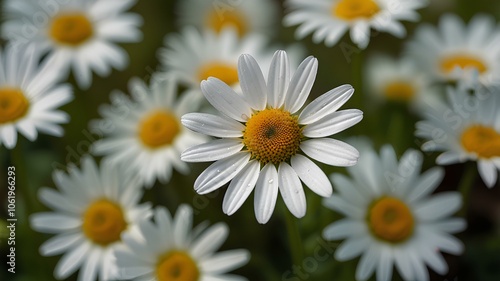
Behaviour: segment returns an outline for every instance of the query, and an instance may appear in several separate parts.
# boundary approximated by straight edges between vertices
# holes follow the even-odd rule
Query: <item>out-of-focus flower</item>
[[[481,87],[476,89],[474,95],[470,94],[468,89],[460,86],[455,89],[447,88],[448,102],[435,108],[429,108],[426,113],[426,120],[418,122],[416,126],[416,136],[429,140],[421,146],[424,151],[445,151],[435,159],[438,165],[445,165],[464,162],[468,160],[477,161],[478,171],[488,188],[494,186],[497,181],[497,175],[500,168],[500,117],[498,91]]]
[[[477,15],[465,27],[464,21],[455,15],[449,14],[441,17],[437,28],[425,24],[419,27],[413,40],[409,42],[406,53],[414,59],[423,73],[428,73],[435,80],[447,82],[466,81],[472,84],[477,77],[480,83],[486,86],[493,85],[500,85],[500,62],[500,50],[498,46],[500,39],[500,31],[493,17],[484,15]]]
[[[65,174],[61,171],[54,171],[53,178],[60,192],[46,187],[39,190],[39,200],[56,211],[33,214],[30,218],[32,228],[38,231],[57,235],[40,245],[40,253],[45,256],[50,256],[65,253],[60,260],[55,269],[54,274],[57,279],[64,279],[80,268],[79,279],[84,281],[101,280],[117,280],[117,270],[113,253],[113,249],[123,246],[120,236],[125,233],[132,234],[138,232],[137,223],[149,218],[152,214],[149,204],[138,205],[142,192],[138,183],[131,175],[118,170],[114,166],[105,164],[98,168],[95,161],[86,155],[82,159],[82,166],[80,170],[73,165],[69,166],[69,174]]]
[[[195,281],[200,280],[221,280],[234,281],[248,279],[238,276],[225,274],[247,263],[250,258],[250,252],[241,249],[215,253],[225,241],[229,233],[229,229],[225,223],[218,223],[207,229],[201,224],[192,230],[192,209],[186,205],[181,205],[173,218],[165,208],[157,207],[154,214],[155,224],[144,219],[139,225],[141,236],[136,236],[124,234],[123,239],[127,247],[116,249],[115,254],[122,279],[158,281],[175,280]]]
[[[111,94],[111,105],[103,105],[99,110],[104,119],[91,121],[92,130],[103,134],[104,138],[95,142],[92,148],[93,153],[104,156],[104,161],[108,161],[113,165],[121,165],[129,173],[138,175],[143,185],[150,187],[155,183],[156,179],[165,184],[169,181],[174,168],[185,175],[190,171],[187,164],[180,160],[180,153],[191,146],[199,144],[205,140],[204,136],[196,134],[184,128],[181,124],[180,119],[182,115],[197,110],[199,102],[191,95],[184,95],[177,101],[177,84],[170,80],[154,75],[149,88],[142,80],[136,78],[131,80],[129,84],[129,89],[132,95],[132,99],[117,90]]]
[[[463,250],[463,244],[449,233],[461,232],[466,226],[464,219],[449,217],[461,207],[461,198],[459,192],[444,192],[431,196],[430,195],[441,182],[444,175],[442,168],[436,167],[420,174],[423,156],[418,151],[408,150],[398,162],[394,149],[389,144],[381,149],[380,156],[370,147],[365,148],[359,147],[361,155],[357,166],[348,168],[351,178],[340,174],[335,174],[330,177],[338,193],[323,201],[325,206],[341,213],[347,217],[328,225],[323,232],[325,239],[331,240],[346,239],[335,252],[335,258],[341,262],[361,256],[356,272],[356,280],[367,280],[376,271],[377,280],[391,280],[394,265],[404,280],[413,281],[413,280],[426,281],[429,277],[426,265],[436,272],[443,275],[448,272],[448,265],[438,251],[459,255]]]
[[[433,104],[439,101],[439,94],[431,84],[427,76],[421,73],[417,70],[413,61],[406,58],[397,60],[385,55],[375,55],[368,60],[366,66],[365,76],[368,83],[368,88],[375,99],[379,101],[388,101],[407,104],[414,110],[421,108],[427,104]]]
[[[230,215],[237,211],[255,187],[255,214],[259,223],[267,223],[273,212],[279,190],[289,211],[298,218],[303,217],[306,212],[306,202],[301,180],[314,192],[321,196],[328,197],[332,192],[332,187],[323,171],[312,161],[304,155],[323,163],[336,166],[351,166],[356,164],[359,154],[355,148],[343,142],[328,137],[354,125],[362,119],[363,113],[356,109],[337,111],[352,95],[355,90],[349,85],[343,85],[324,94],[304,108],[300,114],[297,113],[303,106],[315,81],[318,63],[314,57],[306,58],[291,78],[287,54],[283,51],[277,51],[271,64],[267,84],[256,60],[251,55],[242,55],[239,60],[238,72],[243,94],[237,94],[225,82],[211,77],[200,85],[206,99],[225,116],[197,113],[193,113],[182,116],[183,125],[197,132],[218,138],[213,141],[189,149],[182,153],[181,159],[190,162],[216,161],[197,178],[194,188],[200,194],[210,193],[231,181],[224,198],[223,212]]]
[[[9,149],[14,148],[17,142],[18,132],[25,136],[29,141],[35,141],[38,136],[38,131],[57,136],[63,136],[63,130],[59,124],[69,122],[69,115],[56,109],[61,106],[66,104],[73,99],[72,89],[68,84],[56,84],[61,80],[61,76],[57,69],[51,69],[53,60],[45,60],[42,66],[38,65],[40,57],[33,47],[27,48],[16,48],[9,44],[2,52],[0,49],[0,143]]]
[[[359,48],[363,49],[367,47],[370,39],[370,27],[378,31],[387,32],[393,35],[401,38],[406,35],[406,31],[400,20],[417,21],[420,15],[415,11],[427,5],[427,0],[413,0],[409,1],[405,0],[287,0],[285,3],[291,11],[285,16],[283,23],[287,26],[300,25],[297,29],[296,34],[297,39],[301,39],[313,32],[313,41],[316,43],[324,42],[326,46],[330,47],[336,44],[345,33],[349,30],[351,39]]]
[[[142,23],[142,19],[139,15],[125,12],[138,1],[136,0],[125,0],[121,1],[109,0],[71,0],[54,2],[50,4],[46,1],[18,0],[7,0],[4,6],[4,15],[8,19],[2,26],[2,36],[17,45],[31,44],[37,47],[43,54],[48,53],[53,62],[52,68],[61,67],[60,72],[69,73],[69,68],[73,68],[73,73],[80,88],[88,88],[92,81],[92,71],[103,77],[109,75],[112,67],[122,70],[128,65],[128,55],[114,42],[136,42],[141,40],[142,34],[138,28]],[[32,22],[35,15],[41,13],[46,19],[41,24]]]
[[[210,29],[218,33],[227,27],[231,27],[235,28],[239,36],[242,37],[250,33],[257,33],[269,35],[275,33],[277,28],[277,20],[279,17],[278,3],[276,1],[260,0],[217,1],[195,0],[183,0],[178,2],[178,16],[177,21],[182,26],[188,26],[192,25],[196,27],[200,30]]]

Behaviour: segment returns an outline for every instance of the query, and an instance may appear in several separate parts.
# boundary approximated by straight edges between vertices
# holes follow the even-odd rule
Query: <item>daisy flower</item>
[[[215,253],[228,237],[229,230],[226,224],[218,223],[207,229],[201,224],[192,229],[193,209],[186,205],[181,205],[173,218],[165,207],[156,207],[154,215],[155,223],[144,220],[139,224],[141,236],[124,235],[123,240],[127,247],[115,250],[115,254],[122,278],[128,280],[166,281],[171,280],[196,281],[222,280],[233,281],[248,279],[239,276],[226,274],[227,272],[235,269],[247,263],[250,258],[250,253],[243,249]]]
[[[38,65],[39,57],[34,48],[15,48],[9,44],[4,50],[0,50],[0,144],[9,149],[15,148],[17,141],[17,131],[31,141],[35,141],[38,136],[38,131],[55,136],[63,136],[63,129],[59,124],[69,122],[69,116],[56,108],[66,104],[73,99],[72,88],[66,84],[57,84],[60,80],[60,73],[52,68],[52,61],[48,60],[43,66]]]
[[[89,156],[84,156],[81,161],[83,165],[79,171],[73,164],[68,167],[69,173],[65,174],[61,171],[54,171],[53,179],[60,191],[49,188],[41,188],[39,192],[40,200],[55,211],[34,214],[30,217],[31,227],[35,230],[56,235],[40,246],[40,253],[44,256],[51,256],[64,253],[57,265],[53,275],[58,279],[64,279],[68,277],[80,267],[79,280],[88,281],[97,280],[116,280],[117,270],[113,253],[113,249],[123,246],[120,236],[126,233],[131,234],[138,231],[137,226],[138,221],[148,219],[152,214],[149,204],[138,205],[142,192],[138,184],[130,175],[118,170],[114,166],[105,164],[98,168],[95,162]]]
[[[375,55],[367,61],[365,73],[367,78],[367,84],[371,90],[370,92],[374,98],[379,101],[388,101],[407,104],[414,109],[421,108],[427,104],[433,104],[437,102],[439,94],[431,84],[426,75],[419,72],[412,60],[405,58],[397,60],[385,55]]]
[[[80,88],[88,88],[92,81],[92,71],[102,77],[109,76],[112,67],[122,71],[128,64],[128,55],[114,43],[119,42],[139,42],[143,34],[138,28],[142,23],[142,19],[139,15],[131,13],[124,13],[138,0],[124,0],[119,2],[112,0],[70,0],[57,2],[54,7],[46,1],[18,0],[7,0],[4,6],[4,15],[8,20],[2,25],[4,38],[20,45],[29,44],[37,46],[43,54],[48,53],[50,58],[54,58],[57,65],[61,67],[61,72],[69,74],[69,68],[72,67],[74,76]],[[41,22],[34,16],[39,14],[45,17]]]
[[[180,119],[182,115],[196,110],[198,102],[190,95],[183,95],[181,99],[177,99],[177,86],[172,79],[163,79],[155,75],[152,79],[149,87],[141,80],[136,78],[131,80],[129,84],[129,89],[132,94],[132,99],[120,92],[113,92],[111,96],[112,105],[100,106],[99,111],[103,119],[92,121],[90,125],[93,131],[104,135],[103,139],[96,141],[92,148],[92,152],[97,155],[104,156],[104,161],[108,161],[113,165],[121,165],[125,162],[124,168],[128,173],[137,174],[144,186],[150,187],[155,183],[156,179],[165,184],[169,181],[173,169],[184,174],[189,173],[189,168],[187,164],[180,160],[180,153],[189,147],[204,142],[203,137],[184,128],[181,124]]]
[[[296,32],[296,38],[301,39],[313,32],[312,40],[316,43],[324,42],[326,46],[330,47],[336,44],[344,34],[349,30],[351,39],[359,48],[363,49],[367,47],[370,39],[370,27],[378,31],[387,32],[397,37],[401,38],[406,35],[406,31],[400,20],[417,21],[419,16],[416,10],[427,5],[427,0],[413,0],[409,1],[405,0],[288,0],[284,3],[292,10],[285,17],[283,23],[287,26],[300,25]]]
[[[441,81],[454,81],[463,80],[472,82],[476,75],[482,85],[500,84],[497,78],[500,74],[500,50],[497,45],[500,40],[500,30],[496,25],[495,18],[484,15],[476,15],[466,27],[462,19],[455,15],[448,14],[441,17],[437,28],[425,24],[418,28],[415,36],[407,47],[407,52],[417,63],[422,72],[431,74],[434,79]]]
[[[343,142],[326,137],[350,127],[362,120],[363,113],[356,109],[337,111],[352,95],[355,90],[349,85],[344,85],[334,89],[319,97],[307,106],[298,114],[299,109],[303,107],[313,85],[317,71],[318,63],[316,58],[308,57],[300,65],[291,79],[287,55],[285,51],[277,51],[271,64],[267,84],[256,60],[251,56],[246,54],[239,57],[238,72],[242,90],[242,95],[236,93],[226,84],[217,78],[211,78],[201,83],[201,88],[206,98],[223,116],[199,113],[186,114],[181,119],[183,125],[194,131],[218,138],[208,143],[193,147],[182,153],[181,159],[190,162],[216,161],[203,172],[195,181],[194,188],[200,195],[214,191],[230,181],[223,203],[223,212],[230,215],[237,211],[255,187],[255,214],[259,223],[266,223],[272,215],[279,190],[286,205],[293,215],[299,218],[306,214],[306,202],[301,180],[314,192],[321,196],[328,197],[332,192],[332,187],[326,176],[318,166],[306,156],[328,165],[341,166],[351,166],[356,164],[359,154],[355,148]]]
[[[451,234],[461,231],[467,226],[462,218],[449,217],[461,207],[461,195],[457,192],[443,192],[430,196],[445,176],[442,168],[436,167],[420,174],[423,158],[420,152],[413,150],[407,150],[398,162],[393,146],[387,145],[381,149],[380,156],[371,148],[360,148],[361,156],[357,166],[348,169],[351,178],[341,174],[332,174],[331,179],[338,193],[322,201],[324,205],[347,216],[326,227],[323,232],[324,238],[328,240],[345,239],[336,250],[334,256],[338,261],[346,261],[361,255],[356,271],[356,280],[368,280],[375,270],[377,280],[392,280],[394,265],[403,279],[410,281],[418,280],[423,281],[430,280],[426,265],[442,276],[448,272],[448,266],[440,251],[459,255],[463,250],[463,244]]]
[[[463,87],[447,88],[448,103],[434,109],[430,108],[425,114],[426,120],[417,122],[415,136],[429,140],[421,146],[424,151],[445,151],[435,159],[438,165],[445,165],[464,162],[470,160],[477,162],[479,174],[488,187],[494,186],[497,180],[497,175],[500,168],[500,117],[498,93],[484,88],[477,88],[474,95],[469,95],[469,90]]]
[[[201,30],[209,29],[218,33],[228,26],[235,28],[239,36],[242,37],[247,34],[252,33],[271,34],[276,31],[277,22],[276,20],[279,16],[278,3],[274,1],[262,0],[217,1],[195,0],[178,1],[177,13],[178,15],[177,21],[182,26],[194,26]]]

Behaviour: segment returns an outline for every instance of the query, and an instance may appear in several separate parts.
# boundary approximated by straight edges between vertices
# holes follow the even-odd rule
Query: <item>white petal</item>
[[[315,80],[318,66],[318,62],[316,58],[310,56],[303,61],[299,66],[297,70],[291,80],[285,98],[285,106],[284,108],[292,114],[298,111],[303,105],[309,95]]]
[[[245,166],[249,162],[250,154],[245,152],[239,152],[239,153],[224,159],[218,161],[209,166],[196,180],[194,186],[195,190],[200,194],[204,194],[209,193],[217,189],[225,184],[235,177]]]
[[[319,138],[333,135],[346,129],[351,127],[360,122],[363,118],[363,112],[354,108],[349,110],[344,110],[332,113],[333,114],[328,115],[322,119],[311,124],[305,126],[303,130],[304,136],[312,138]]]
[[[377,271],[376,269],[377,280],[391,280],[392,278],[392,272],[393,264],[392,255],[390,251],[390,248],[386,247],[381,247],[380,252],[380,256]]]
[[[81,244],[70,252],[67,252],[60,260],[56,266],[54,270],[54,274],[57,279],[64,279],[77,270],[84,260],[91,248],[91,244],[86,242]]]
[[[200,266],[203,271],[212,274],[220,274],[228,272],[240,267],[245,264],[250,260],[250,253],[245,250],[229,250],[231,251],[226,251],[215,254],[215,255],[200,262]]]
[[[78,233],[62,233],[51,238],[45,242],[41,245],[39,250],[41,255],[46,256],[51,256],[59,254],[65,252],[67,249],[75,247],[77,244],[81,244],[85,239],[82,234]]]
[[[444,177],[444,169],[437,167],[430,169],[421,175],[418,181],[416,186],[412,189],[408,197],[409,202],[418,200],[428,195],[434,191],[438,186],[441,182]]]
[[[313,139],[305,141],[301,143],[300,147],[305,154],[314,159],[318,161],[329,165],[345,167],[348,166],[352,166],[356,164],[358,160],[359,156],[359,152],[355,148],[348,144],[337,140],[325,138],[323,139]]]
[[[346,261],[354,258],[358,256],[367,249],[370,243],[371,239],[367,236],[362,236],[358,237],[353,237],[343,242],[338,248],[335,252],[335,258],[339,261]]]
[[[328,178],[322,170],[312,161],[308,158],[299,154],[297,154],[291,158],[291,165],[299,177],[304,183],[307,186],[314,192],[319,195],[324,197],[328,197],[332,195],[332,186]]]
[[[245,100],[241,97],[232,89],[226,84],[220,80],[212,77],[207,80],[201,82],[201,89],[203,93],[209,102],[218,110],[222,113],[231,118],[240,122],[244,122],[251,116],[252,112],[251,108]]]
[[[375,269],[377,264],[379,260],[379,246],[375,244],[372,244],[370,248],[361,257],[356,270],[356,279],[359,280],[367,280],[372,274]]]
[[[81,219],[57,213],[36,213],[30,216],[31,227],[36,230],[41,232],[50,233],[57,233],[62,231],[71,230],[75,229],[81,226],[82,222]]]
[[[242,124],[230,119],[219,116],[209,114],[201,113],[189,113],[182,116],[181,121],[183,125],[187,128],[196,132],[211,136],[224,138],[241,137],[245,128]]]
[[[331,114],[337,110],[350,99],[354,92],[354,90],[351,85],[346,84],[331,90],[317,98],[304,108],[299,117],[299,124],[310,124],[315,122],[330,114]]]
[[[494,186],[497,180],[497,176],[498,172],[493,162],[485,161],[483,160],[481,161],[482,160],[478,161],[478,170],[481,177],[486,185],[486,186],[490,188]]]
[[[283,105],[290,80],[290,73],[289,60],[287,55],[285,51],[280,50],[275,53],[272,60],[268,76],[267,90],[268,92],[268,103],[274,108],[279,108]]]
[[[248,197],[253,190],[259,176],[260,164],[257,160],[254,159],[247,164],[234,178],[231,182],[225,194],[223,202],[223,212],[228,215],[232,215],[238,210]]]
[[[364,236],[365,233],[367,233],[367,228],[365,224],[359,221],[350,219],[341,219],[327,226],[323,231],[323,237],[328,240],[337,240],[346,238],[351,237],[360,236]]]
[[[244,54],[239,57],[238,64],[238,74],[241,87],[245,99],[252,108],[257,110],[261,110],[265,109],[267,102],[267,90],[265,81],[261,70],[258,64],[255,59],[251,56],[247,54]]]
[[[94,281],[97,276],[98,270],[100,266],[102,257],[101,254],[101,250],[97,248],[93,248],[88,254],[84,263],[79,273],[78,280],[79,281]]]
[[[449,216],[455,212],[461,207],[462,203],[462,199],[460,193],[456,192],[441,192],[415,206],[415,213],[420,219],[425,220],[430,220],[435,221]]]
[[[283,161],[279,166],[278,171],[279,190],[285,203],[287,207],[294,216],[298,218],[302,218],[306,212],[306,203],[305,194],[302,185],[298,176],[292,167]]]
[[[278,174],[274,164],[268,162],[261,171],[258,179],[256,185],[254,196],[254,209],[257,221],[261,224],[264,224],[268,222],[274,210],[278,194]]]
[[[229,233],[229,229],[227,225],[223,223],[219,223],[214,225],[208,229],[195,241],[191,247],[191,253],[196,259],[202,260],[206,257],[217,251],[227,238]]]
[[[188,149],[181,154],[181,160],[188,162],[206,162],[215,161],[231,156],[240,151],[244,146],[241,140],[235,139],[219,139],[213,141],[192,147]]]

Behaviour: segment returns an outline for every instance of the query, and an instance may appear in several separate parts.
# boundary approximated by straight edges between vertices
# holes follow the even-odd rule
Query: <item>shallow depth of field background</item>
[[[8,247],[5,239],[8,234],[5,224],[7,204],[6,178],[12,152],[0,146],[0,280],[26,281],[30,280],[54,280],[52,272],[60,256],[42,258],[37,251],[40,244],[52,236],[33,232],[28,228],[27,219],[30,213],[48,210],[36,198],[36,190],[42,186],[55,187],[51,177],[53,168],[62,168],[69,162],[78,163],[81,156],[87,153],[91,143],[100,137],[89,132],[88,121],[100,117],[97,111],[99,104],[109,103],[109,93],[116,88],[128,93],[127,84],[130,78],[136,76],[147,81],[159,64],[156,56],[158,48],[162,47],[165,35],[179,30],[175,23],[174,0],[141,0],[132,10],[144,18],[143,32],[144,40],[139,43],[122,45],[130,55],[130,64],[127,70],[121,72],[114,70],[109,77],[101,78],[94,75],[92,87],[86,92],[74,87],[75,99],[61,108],[72,116],[70,123],[63,126],[65,133],[64,137],[58,138],[41,134],[33,144],[21,136],[13,153],[22,153],[26,167],[15,166],[18,173],[17,184],[16,275],[7,272],[6,258]],[[253,281],[272,280],[353,280],[357,259],[344,263],[337,263],[331,254],[325,261],[316,260],[313,254],[318,248],[321,254],[327,254],[330,248],[326,249],[320,235],[323,228],[340,216],[320,205],[322,199],[305,188],[308,205],[307,214],[299,223],[305,251],[306,260],[300,265],[302,276],[291,275],[302,279],[282,279],[284,272],[293,270],[283,213],[284,209],[282,198],[278,199],[277,209],[267,225],[259,225],[254,216],[252,195],[237,213],[230,217],[222,213],[222,200],[225,188],[205,196],[196,195],[193,189],[193,183],[196,177],[209,163],[192,165],[192,173],[187,177],[175,172],[170,183],[166,185],[157,184],[151,189],[146,191],[143,201],[151,201],[156,205],[165,205],[172,213],[180,203],[189,203],[195,210],[195,224],[208,220],[212,223],[224,220],[230,227],[230,235],[222,249],[246,248],[253,254],[250,263],[234,272]],[[353,84],[356,89],[354,96],[343,108],[359,108],[365,112],[363,121],[340,135],[340,139],[355,135],[366,135],[373,141],[378,149],[382,143],[392,143],[399,155],[408,148],[418,148],[422,141],[414,138],[414,124],[420,117],[410,114],[404,105],[393,104],[375,108],[365,99],[370,90],[366,85],[360,88],[360,77],[352,62],[361,59],[365,60],[374,53],[380,53],[398,56],[406,38],[402,40],[387,34],[372,32],[370,43],[366,50],[346,58],[340,46],[348,46],[348,50],[357,50],[347,35],[333,48],[312,44],[310,35],[300,42],[307,48],[307,55],[315,55],[319,60],[318,75],[309,100],[341,84]],[[444,255],[450,266],[449,275],[442,277],[431,272],[432,280],[500,280],[500,187],[487,189],[478,176],[471,197],[471,205],[467,215],[468,229],[457,236],[466,244],[465,253],[459,257]],[[488,0],[431,0],[432,4],[421,11],[422,19],[419,23],[403,22],[410,37],[417,25],[422,22],[429,22],[435,25],[440,15],[452,11],[467,21],[476,13],[491,13],[500,23],[500,2]],[[465,166],[475,163],[446,166],[446,177],[438,190],[455,190]],[[296,42],[293,36],[294,28],[280,27],[281,31],[273,41],[288,44]],[[437,153],[426,154],[424,170],[433,166]],[[328,174],[332,172],[345,173],[345,169],[322,166]],[[20,185],[25,185],[32,194],[19,194]],[[395,270],[393,280],[400,280]],[[75,274],[68,280],[77,280]],[[330,247],[336,247],[330,241]]]

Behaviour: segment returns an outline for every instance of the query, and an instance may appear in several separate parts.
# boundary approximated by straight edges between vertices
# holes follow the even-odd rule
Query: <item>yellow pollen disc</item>
[[[83,43],[93,36],[94,32],[93,26],[86,15],[79,13],[70,13],[66,14],[62,14],[55,17],[52,22],[50,29],[50,35],[53,40],[61,44],[73,46],[77,46]]]
[[[381,10],[378,5],[375,1],[371,0],[340,0],[337,4],[333,6],[332,11],[333,15],[339,18],[346,20],[353,20],[362,18],[369,19],[371,18]]]
[[[246,147],[253,157],[263,164],[270,162],[276,164],[289,160],[298,151],[302,136],[301,129],[298,123],[298,118],[292,115],[288,112],[280,109],[266,109],[253,115],[247,122],[243,137],[243,142]]]
[[[397,198],[387,197],[382,197],[382,198],[374,202],[368,214],[368,221],[371,229],[375,236],[383,240],[394,243],[402,242],[403,241],[410,237],[413,232],[414,226],[414,219],[410,210],[406,204]]]
[[[12,122],[17,120],[25,116],[29,108],[30,104],[20,89],[10,88],[0,88],[0,124]]]
[[[206,20],[206,25],[213,30],[218,33],[219,33],[225,28],[230,26],[234,27],[237,31],[240,38],[248,32],[248,28],[247,21],[244,16],[244,15],[239,12],[235,10],[231,11],[228,10],[224,11],[214,9],[207,15]]]
[[[106,199],[101,199],[94,202],[88,207],[83,216],[83,231],[86,236],[95,243],[105,246],[109,244],[120,240],[120,235],[127,227],[123,212],[120,206],[113,202]]]
[[[158,263],[156,267],[156,275],[158,281],[195,281],[199,280],[200,273],[198,268],[196,264],[193,260],[187,253],[180,251],[173,251],[166,254],[160,258]]]
[[[224,63],[214,62],[201,66],[198,72],[198,77],[200,81],[208,79],[210,77],[215,77],[221,80],[230,86],[239,82],[237,69],[235,66]]]
[[[387,99],[395,101],[407,102],[411,100],[415,94],[415,90],[414,88],[410,83],[406,82],[392,82],[387,85],[384,90],[384,93]]]
[[[479,59],[475,57],[467,55],[453,55],[455,56],[450,56],[443,58],[440,62],[440,68],[443,73],[449,73],[453,71],[456,66],[462,69],[469,68],[475,68],[479,73],[483,73],[487,70],[487,66]]]
[[[168,112],[159,111],[151,114],[142,120],[139,126],[139,136],[141,140],[144,145],[150,148],[157,148],[163,146],[172,144],[175,138],[181,130],[178,119],[175,115]]]
[[[464,149],[469,152],[477,154],[478,157],[483,158],[487,158],[500,157],[500,133],[494,130],[493,128],[481,125],[472,125],[463,131],[461,138],[461,143]]]

